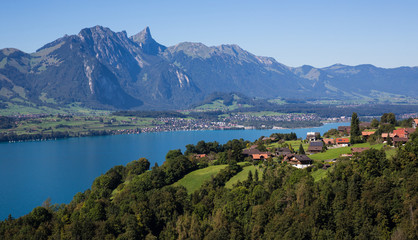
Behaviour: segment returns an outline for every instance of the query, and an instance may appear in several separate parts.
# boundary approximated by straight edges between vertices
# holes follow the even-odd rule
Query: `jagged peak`
[[[139,45],[145,53],[152,55],[156,55],[166,49],[166,47],[160,44],[153,39],[150,30],[148,26],[140,32],[130,37],[131,40]]]
[[[155,41],[152,37],[150,30],[150,29],[147,25],[147,27],[138,33],[132,36],[131,38],[134,42],[141,43],[146,43],[151,41]]]
[[[80,31],[78,35],[81,39],[89,38],[90,36],[103,38],[107,36],[113,36],[116,34],[112,30],[106,27],[100,26],[101,25],[96,25],[96,26],[88,28],[85,28]]]

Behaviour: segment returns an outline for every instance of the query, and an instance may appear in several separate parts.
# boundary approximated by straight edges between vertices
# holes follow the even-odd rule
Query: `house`
[[[362,122],[359,124],[359,128],[362,129],[366,129],[371,128],[371,123],[369,122]]]
[[[388,133],[382,133],[381,136],[384,141],[387,141],[388,135]],[[389,133],[389,137],[392,138],[395,136],[393,133]]]
[[[203,158],[207,156],[206,154],[196,154],[193,156],[197,159]]]
[[[408,139],[410,135],[410,134],[414,133],[416,129],[412,128],[400,128],[395,130],[391,133],[389,133],[389,137],[394,138],[399,138],[403,139],[404,138]],[[384,141],[387,141],[388,135],[388,133],[382,133],[381,137],[382,137]]]
[[[250,156],[254,154],[259,154],[262,152],[255,148],[249,148],[251,149],[246,149],[242,150],[242,154],[245,156]]]
[[[335,145],[336,141],[335,143],[335,139],[329,138],[325,138],[327,139],[323,139],[323,142],[327,145]]]
[[[293,166],[297,168],[305,168],[311,166],[313,162],[313,160],[309,158],[309,157],[305,155],[300,155],[297,154],[293,155],[285,156],[285,157],[283,161],[287,162]]]
[[[393,144],[394,146],[398,146],[402,144],[405,144],[408,140],[408,138],[397,137],[393,137]]]
[[[361,147],[357,148],[351,148],[351,150],[353,154],[356,153],[360,153],[366,150],[368,150],[371,148],[367,147]]]
[[[351,130],[351,126],[339,126],[338,129],[339,132],[342,133],[347,133],[349,134]]]
[[[252,154],[253,161],[254,160],[263,160],[268,158],[269,156],[269,154],[267,153],[261,153],[259,154]]]
[[[320,133],[318,132],[307,132],[307,137],[305,138],[309,141],[315,141],[319,139],[320,137]]]
[[[363,131],[362,134],[363,137],[367,139],[368,137],[369,139],[369,136],[374,134],[376,132],[374,131]]]
[[[400,128],[402,129],[397,129],[393,131],[394,136],[396,136],[402,138],[408,138],[409,133],[407,131],[405,128]]]
[[[416,119],[413,119],[412,126],[415,130],[416,129],[418,125],[418,118],[414,118]]]
[[[308,152],[313,153],[318,153],[322,151],[324,145],[322,141],[314,141],[310,142],[310,144],[308,148]]]
[[[409,135],[415,132],[417,130],[414,128],[405,128]],[[408,137],[409,139],[409,136]]]
[[[283,155],[291,154],[291,152],[289,148],[278,148],[276,151],[276,155],[278,156]]]
[[[348,138],[337,138],[336,140],[336,144],[344,147],[349,146],[350,142],[350,139]]]

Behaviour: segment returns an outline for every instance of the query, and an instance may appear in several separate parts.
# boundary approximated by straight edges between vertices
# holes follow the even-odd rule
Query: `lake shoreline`
[[[37,134],[29,135],[31,134],[18,135],[14,135],[18,138],[6,139],[0,139],[0,144],[5,143],[11,143],[34,142],[53,141],[62,139],[75,138],[91,137],[100,136],[123,135],[128,135],[145,133],[164,132],[173,132],[204,131],[216,131],[239,130],[282,130],[295,129],[314,128],[318,128],[330,123],[346,123],[344,122],[321,122],[322,125],[318,126],[307,126],[290,128],[280,127],[274,127],[269,129],[265,128],[250,128],[246,127],[230,128],[223,128],[215,129],[211,128],[191,129],[167,130],[163,129],[159,131],[158,127],[144,131],[142,130],[148,128],[138,129],[105,130],[94,132],[90,134],[72,135],[66,135],[58,137],[34,138],[31,137]]]

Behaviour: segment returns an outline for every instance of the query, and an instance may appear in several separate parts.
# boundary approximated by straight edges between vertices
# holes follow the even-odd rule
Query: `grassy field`
[[[211,179],[211,176],[213,176],[217,174],[220,170],[224,169],[227,165],[217,165],[213,166],[210,166],[206,168],[197,170],[190,173],[185,176],[181,179],[172,185],[175,186],[184,186],[189,194],[192,193],[201,187],[204,182]]]
[[[351,148],[356,147],[368,147],[377,149],[381,149],[383,146],[383,144],[379,144],[373,145],[372,146],[368,143],[362,143],[360,144],[355,144],[351,146],[332,149],[327,150],[326,152],[309,155],[310,158],[314,160],[326,160],[333,159],[337,158],[341,156],[341,154],[347,154],[351,153]]]
[[[290,144],[295,151],[298,151],[301,141],[299,140],[296,140],[292,141],[287,141],[284,143]],[[279,143],[277,142],[273,143],[272,143],[266,146],[267,148],[268,149],[277,148],[279,147]],[[306,153],[309,146],[309,143],[302,143],[304,149]]]
[[[7,108],[0,110],[0,115],[5,116],[19,115],[38,114],[78,114],[95,115],[99,115],[108,114],[110,111],[100,110],[95,110],[82,107],[77,103],[74,103],[57,108],[52,108],[44,106],[37,106],[34,104],[29,102],[25,102],[18,98],[10,100],[7,104]],[[44,100],[47,102],[51,102],[53,100],[45,98]]]
[[[314,179],[315,182],[319,181],[327,176],[328,171],[332,170],[331,169],[331,168],[326,169],[328,170],[320,169],[319,169],[311,173],[311,175]]]
[[[251,165],[252,166],[247,166],[243,168],[243,170],[233,177],[226,183],[225,187],[228,188],[232,188],[234,184],[235,184],[239,181],[242,181],[240,182],[247,180],[248,174],[250,170],[253,174],[253,177],[256,169],[258,170],[259,180],[263,179],[262,178],[263,172],[259,167]]]
[[[242,108],[251,107],[251,105],[245,104],[237,104],[235,100],[232,105],[226,106],[228,105],[225,105],[223,100],[217,100],[213,102],[212,103],[203,105],[195,108],[195,109],[200,110],[208,111],[209,110],[226,110],[231,111],[239,108],[242,107]]]
[[[392,158],[397,153],[397,149],[396,148],[392,148],[388,150],[387,149],[386,154],[387,158]]]
[[[100,116],[84,116],[62,117],[54,116],[50,117],[34,118],[19,121],[18,125],[11,129],[0,129],[0,133],[5,132],[13,132],[18,135],[25,134],[48,134],[52,132],[68,132],[72,135],[82,134],[91,130],[114,130],[133,129],[147,127],[152,127],[153,123],[151,118],[135,118],[120,116],[115,116],[104,115]]]

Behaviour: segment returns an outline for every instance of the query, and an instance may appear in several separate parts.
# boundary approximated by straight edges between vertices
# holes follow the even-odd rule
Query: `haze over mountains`
[[[184,108],[201,101],[213,92],[238,92],[250,97],[267,98],[318,99],[373,99],[383,95],[394,94],[417,98],[418,86],[418,67],[403,67],[388,69],[376,67],[372,65],[347,66],[338,64],[324,68],[315,68],[311,66],[289,67],[277,62],[274,58],[256,56],[235,45],[223,45],[215,47],[209,47],[199,43],[184,42],[170,47],[163,46],[153,39],[148,27],[139,33],[130,37],[124,31],[116,33],[102,26],[97,26],[90,28],[82,29],[78,35],[65,36],[45,45],[34,53],[28,54],[16,49],[7,48],[0,50],[0,100],[4,102],[11,101],[27,101],[38,104],[60,105],[76,102],[86,107],[116,109],[171,109]]]

